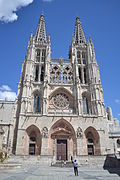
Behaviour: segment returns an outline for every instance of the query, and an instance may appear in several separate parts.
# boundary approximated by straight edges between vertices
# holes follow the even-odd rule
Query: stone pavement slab
[[[76,179],[83,180],[120,180],[120,170],[118,169],[112,169],[111,172],[107,170],[105,170],[100,167],[79,167],[79,176],[74,176],[73,168],[63,167],[43,167],[37,164],[29,165],[25,165],[20,168],[14,169],[4,170],[6,169],[0,170],[0,180],[69,180],[78,180]]]

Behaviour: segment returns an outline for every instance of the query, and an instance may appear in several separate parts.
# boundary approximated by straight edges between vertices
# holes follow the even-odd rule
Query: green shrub
[[[7,157],[7,151],[2,151],[1,149],[0,154],[0,162],[3,162]]]

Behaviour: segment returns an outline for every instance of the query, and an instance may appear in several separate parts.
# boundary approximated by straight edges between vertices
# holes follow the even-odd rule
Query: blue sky
[[[107,106],[111,106],[113,111],[114,117],[120,118],[120,75],[120,0],[18,0],[16,5],[13,0],[0,0],[0,67],[0,98],[4,99],[6,95],[7,96],[12,99],[15,97],[15,93],[17,93],[17,88],[20,77],[22,63],[24,59],[29,38],[31,32],[35,33],[39,18],[42,11],[43,11],[45,16],[47,35],[50,31],[51,36],[52,58],[58,57],[68,58],[68,52],[69,46],[71,42],[74,31],[75,21],[76,16],[79,16],[82,23],[82,26],[86,37],[91,36],[94,44],[97,61],[99,65],[100,72],[104,95],[105,104],[107,108]]]

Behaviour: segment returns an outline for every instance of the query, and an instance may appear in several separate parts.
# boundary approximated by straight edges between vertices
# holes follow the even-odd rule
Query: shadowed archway
[[[41,134],[39,128],[34,125],[30,125],[32,126],[29,126],[26,130],[28,138],[28,147],[29,145],[28,150],[29,148],[28,153],[30,155],[40,155],[41,153]]]
[[[100,151],[100,138],[98,133],[96,129],[95,128],[90,126],[91,127],[89,127],[85,130],[85,134],[87,145],[87,149],[88,155],[100,155],[101,154]]]

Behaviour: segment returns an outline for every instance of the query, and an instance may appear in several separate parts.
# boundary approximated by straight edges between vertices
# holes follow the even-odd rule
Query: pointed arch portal
[[[41,153],[41,134],[39,128],[34,125],[30,125],[32,126],[29,126],[26,130],[28,136],[29,144],[29,155],[40,155]]]
[[[49,147],[51,147],[50,152],[51,150],[51,154],[55,157],[56,160],[71,160],[76,153],[76,139],[75,132],[72,126],[69,122],[64,119],[61,119],[59,120],[52,126],[50,130],[50,134],[49,137],[50,141],[49,141],[50,143]]]

